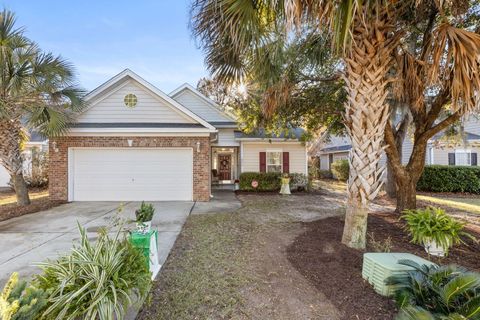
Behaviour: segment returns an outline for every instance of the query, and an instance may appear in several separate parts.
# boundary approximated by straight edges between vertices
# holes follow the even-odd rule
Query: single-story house
[[[51,199],[74,201],[183,201],[209,201],[211,194],[212,183],[233,183],[242,172],[282,172],[307,174],[307,157],[306,148],[299,138],[297,129],[294,136],[268,136],[264,134],[248,135],[241,132],[234,117],[221,110],[217,104],[188,84],[184,84],[169,94],[163,92],[133,72],[127,69],[112,78],[85,96],[89,106],[77,119],[65,136],[50,140],[49,190]]]

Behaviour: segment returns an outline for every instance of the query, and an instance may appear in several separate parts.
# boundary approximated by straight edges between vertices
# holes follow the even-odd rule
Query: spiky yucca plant
[[[410,260],[401,260],[399,263],[413,268],[414,270],[402,275],[393,276],[386,280],[387,284],[395,286],[395,291],[394,295],[397,305],[402,309],[396,319],[414,320],[425,319],[459,319],[480,319],[480,274],[455,266],[434,266],[420,265]]]
[[[53,291],[49,298],[49,305],[43,315],[49,319],[66,320],[83,319],[100,320],[123,319],[127,309],[135,300],[142,302],[149,290],[151,282],[149,270],[142,253],[121,236],[120,227],[114,236],[109,236],[107,230],[102,230],[96,242],[88,239],[85,229],[79,226],[81,237],[81,244],[73,248],[71,253],[56,260],[40,264],[44,274],[37,275],[36,282],[37,287],[47,289],[52,287]]]
[[[0,315],[2,320],[10,320],[15,313],[19,307],[19,300],[10,301],[9,299],[12,291],[18,282],[18,273],[14,272],[10,277],[5,286],[0,296]]]

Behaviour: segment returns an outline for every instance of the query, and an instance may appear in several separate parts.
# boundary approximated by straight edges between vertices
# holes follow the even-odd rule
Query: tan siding
[[[187,89],[185,89],[173,97],[177,101],[197,115],[207,121],[233,121],[221,113],[221,112]]]
[[[119,89],[101,100],[91,105],[89,109],[79,116],[76,122],[99,123],[125,122],[136,123],[147,122],[170,123],[195,123],[195,121],[174,108],[165,101],[156,96],[140,85],[130,80]],[[138,100],[137,105],[133,108],[127,108],[124,103],[124,96],[130,93],[135,94]]]
[[[218,139],[216,142],[212,143],[212,146],[239,146],[239,142],[235,141],[234,130],[235,129],[219,129],[218,132]]]
[[[302,173],[306,174],[306,151],[305,146],[300,143],[265,143],[257,144],[244,142],[242,145],[243,152],[242,165],[242,172],[259,172],[259,152],[264,152],[268,149],[275,149],[280,150],[283,152],[289,152],[290,173]]]

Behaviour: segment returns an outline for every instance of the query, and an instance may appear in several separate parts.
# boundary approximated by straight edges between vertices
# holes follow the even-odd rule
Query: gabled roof
[[[473,141],[480,140],[480,135],[465,131],[464,133],[465,135],[465,139],[468,141]],[[432,136],[431,140],[436,141],[444,137],[445,136],[445,132],[440,132],[442,133],[436,134],[433,138]]]
[[[140,84],[157,96],[167,102],[171,107],[176,109],[190,118],[199,123],[210,130],[214,131],[217,129],[207,121],[184,106],[162,91],[129,69],[125,69],[125,70],[116,75],[98,87],[87,94],[85,98],[87,102],[93,102],[96,98],[100,97],[111,88],[120,83],[126,79],[132,79]]]
[[[223,111],[217,103],[200,92],[195,88],[191,85],[187,83],[184,83],[169,94],[170,97],[174,98],[178,96],[183,92],[187,90],[204,102],[209,108],[219,115],[225,119],[225,121],[213,121],[215,120],[210,121],[210,119],[205,119],[212,124],[215,122],[225,126],[228,125],[236,125],[236,119],[231,115]],[[190,108],[186,104],[185,107]]]

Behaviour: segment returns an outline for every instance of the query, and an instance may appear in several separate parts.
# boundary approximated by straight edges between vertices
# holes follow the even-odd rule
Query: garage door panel
[[[183,200],[188,201],[192,200],[193,178],[192,168],[193,164],[192,149],[164,149],[74,149],[72,153],[73,189],[73,200],[78,201],[142,201]]]

